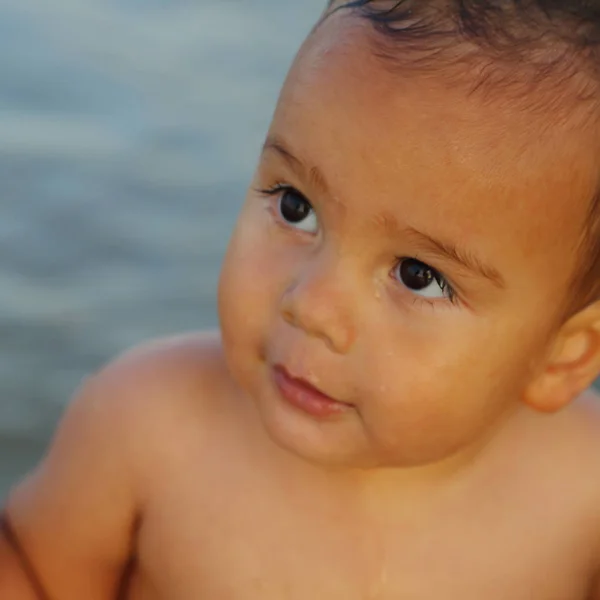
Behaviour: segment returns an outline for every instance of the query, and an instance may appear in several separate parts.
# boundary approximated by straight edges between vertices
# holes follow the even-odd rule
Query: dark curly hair
[[[343,10],[349,10],[371,22],[376,33],[374,51],[393,68],[439,71],[449,68],[455,81],[462,75],[473,92],[494,94],[500,84],[504,90],[555,120],[573,111],[573,100],[588,108],[589,124],[600,125],[600,0],[330,0],[326,15]],[[598,173],[598,193],[590,201],[589,212],[581,242],[581,261],[567,310],[572,313],[600,299],[600,163]],[[542,89],[551,90],[550,94],[538,93]]]

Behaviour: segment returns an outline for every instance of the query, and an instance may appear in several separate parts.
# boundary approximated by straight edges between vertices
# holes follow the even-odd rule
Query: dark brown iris
[[[309,217],[313,208],[304,197],[298,193],[290,190],[287,190],[282,194],[280,202],[280,211],[283,218],[290,223],[299,223]]]
[[[415,259],[405,259],[400,266],[400,274],[402,283],[412,290],[418,291],[428,288],[435,280],[436,282],[435,272],[431,267]]]

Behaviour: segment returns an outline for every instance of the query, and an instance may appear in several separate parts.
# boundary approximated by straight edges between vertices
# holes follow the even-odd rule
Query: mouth
[[[320,419],[326,419],[341,415],[350,411],[354,407],[350,404],[338,401],[325,394],[304,379],[294,377],[282,365],[278,365],[273,368],[273,380],[281,396],[291,405],[305,413]]]

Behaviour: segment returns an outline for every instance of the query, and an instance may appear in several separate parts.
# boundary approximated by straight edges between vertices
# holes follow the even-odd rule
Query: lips
[[[314,417],[321,418],[329,418],[341,415],[352,409],[352,405],[335,400],[322,392],[304,379],[292,376],[283,366],[277,365],[273,370],[273,376],[274,382],[281,396],[290,404],[296,408]]]

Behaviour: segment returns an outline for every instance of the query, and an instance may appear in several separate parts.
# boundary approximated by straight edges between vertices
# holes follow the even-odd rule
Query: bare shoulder
[[[573,404],[570,410],[573,421],[579,428],[579,432],[584,438],[584,440],[597,446],[600,453],[600,393],[591,388],[579,397]]]
[[[195,333],[150,341],[125,352],[82,381],[63,418],[63,422],[92,421],[96,428],[108,427],[111,431],[113,440],[120,431],[126,439],[138,432],[149,433],[148,427],[162,422],[165,427],[169,422],[169,416],[181,411],[202,410],[218,387],[226,384],[228,380],[227,373],[221,350],[220,337],[215,333]]]
[[[557,445],[564,447],[563,456],[569,456],[571,460],[565,464],[570,466],[570,470],[574,477],[578,479],[585,488],[585,494],[591,501],[593,508],[592,512],[597,518],[597,537],[600,550],[600,514],[596,508],[600,503],[600,395],[595,391],[591,389],[583,394],[567,409],[564,421],[564,437],[557,441]],[[578,487],[573,483],[574,488]]]
[[[562,487],[565,499],[570,496],[575,503],[581,503],[589,508],[588,514],[600,517],[597,510],[600,500],[600,399],[595,391],[589,390],[576,399],[562,411],[548,415],[536,415],[538,427],[527,441],[537,474],[545,473],[555,482]]]
[[[593,466],[588,474],[591,491],[590,496],[595,505],[589,527],[591,539],[594,549],[592,553],[594,576],[590,598],[600,599],[600,514],[597,509],[600,504],[600,395],[597,391],[590,389],[578,399],[573,408],[579,418],[579,427],[586,444],[586,453],[582,455],[582,462],[587,461]]]
[[[189,377],[210,376],[214,368],[218,368],[224,365],[222,356],[220,335],[216,332],[195,332],[150,341],[128,350],[98,372],[101,376],[116,375],[125,382],[129,375],[144,375],[150,378],[154,383],[163,379],[169,379],[174,375],[180,376],[185,374]],[[138,384],[143,383],[137,380]]]
[[[210,407],[215,405],[217,398],[230,397],[222,391],[231,388],[222,356],[219,336],[212,334],[195,334],[151,342],[127,352],[84,381],[63,416],[48,451],[38,467],[10,492],[6,506],[6,514],[35,572],[52,597],[85,597],[90,599],[113,597],[123,568],[132,552],[132,532],[143,517],[144,507],[156,484],[157,472],[167,472],[174,464],[168,449],[185,447],[185,440],[201,438],[200,428],[210,426]],[[93,598],[88,591],[95,590]]]
[[[231,385],[223,356],[220,337],[216,332],[189,334],[154,340],[129,350],[92,376],[85,383],[85,387],[101,387],[105,396],[113,398],[125,411],[145,408],[138,417],[143,418],[144,413],[157,409],[159,411],[180,405],[188,405],[191,401],[196,407],[206,404],[200,400],[209,400],[212,396],[211,391],[217,391],[224,386]]]
[[[566,456],[570,456],[582,469],[588,469],[597,470],[598,489],[600,494],[600,397],[596,391],[590,389],[585,392],[561,413],[557,413],[556,428],[550,428],[550,435],[554,435],[556,448]]]
[[[172,449],[183,446],[185,439],[200,442],[206,433],[219,427],[214,419],[223,419],[224,409],[235,395],[236,389],[230,377],[223,355],[220,335],[216,332],[199,332],[150,341],[124,353],[87,380],[83,387],[88,388],[103,406],[100,410],[107,413],[109,423],[118,423],[127,446],[126,453],[135,459],[134,471],[150,473],[149,478],[156,479],[159,468],[174,458],[167,453]],[[178,440],[181,444],[172,444],[173,440]]]
[[[580,402],[588,403],[592,405],[592,406],[600,404],[600,393],[593,388],[590,388],[583,393],[579,399]]]

